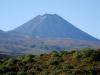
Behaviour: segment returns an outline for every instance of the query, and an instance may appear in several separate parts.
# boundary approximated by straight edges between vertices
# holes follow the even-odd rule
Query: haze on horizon
[[[100,1],[98,0],[82,0],[84,1],[80,0],[58,0],[60,1],[56,0],[26,0],[27,1],[23,0],[3,0],[1,1],[0,2],[0,29],[6,31],[11,30],[19,26],[28,21],[36,16],[40,14],[41,15],[46,13],[53,14],[57,14],[59,15],[68,21],[72,24],[84,31],[93,36],[100,39],[100,28],[99,30],[100,26]]]

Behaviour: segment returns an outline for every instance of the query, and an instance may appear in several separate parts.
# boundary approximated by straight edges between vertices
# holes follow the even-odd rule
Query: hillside
[[[99,42],[91,41],[74,40],[66,39],[40,39],[28,37],[23,36],[19,36],[19,34],[17,35],[9,35],[11,34],[7,35],[7,36],[0,39],[0,54],[3,54],[1,53],[6,54],[4,53],[11,54],[18,54],[22,53],[29,54],[38,54],[51,52],[53,50],[61,51],[62,50],[69,50],[69,51],[73,49],[88,48],[86,47],[95,48],[100,48],[100,44]]]
[[[86,49],[74,50],[69,52],[65,51],[62,51],[58,53],[59,52],[53,51],[52,52],[48,54],[32,55],[24,55],[13,57],[12,56],[4,57],[0,58],[0,75],[100,75],[100,49],[96,49],[96,50],[89,48],[84,48]]]

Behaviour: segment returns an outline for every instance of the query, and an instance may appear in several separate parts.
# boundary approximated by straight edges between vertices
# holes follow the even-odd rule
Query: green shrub
[[[49,59],[48,64],[49,65],[58,65],[59,63],[59,59],[56,57]]]
[[[93,49],[89,48],[85,48],[83,49],[79,50],[81,51],[77,51],[73,54],[75,58],[76,57],[79,58],[83,57],[84,58],[92,56],[95,52]]]
[[[7,68],[3,65],[0,65],[0,73],[4,73],[7,72]]]
[[[14,72],[8,72],[4,75],[16,75],[16,73]]]
[[[87,75],[85,72],[79,69],[72,69],[71,72],[72,70],[72,75]]]
[[[25,75],[27,74],[23,71],[20,71],[16,74],[19,75]]]
[[[22,62],[33,62],[34,61],[33,57],[34,59],[34,55],[25,55],[25,56],[22,60]]]
[[[18,60],[10,58],[11,59],[6,60],[3,64],[7,66],[10,66],[17,63]]]
[[[71,69],[75,68],[71,65],[69,64],[64,64],[66,63],[60,65],[60,66],[62,70]]]
[[[47,70],[43,70],[42,73],[42,75],[49,75],[49,72]]]
[[[80,55],[81,53],[82,57],[90,57],[95,51],[93,49],[89,48],[85,48],[81,50],[80,51]]]
[[[60,54],[56,51],[54,50],[50,53],[52,57],[60,56],[58,55]]]
[[[97,75],[96,69],[92,68],[93,69],[89,69],[88,71],[90,75]]]
[[[77,58],[81,58],[82,56],[79,51],[78,51],[74,53],[73,56],[73,57]]]
[[[93,53],[92,57],[94,61],[100,61],[100,49],[98,49]]]
[[[68,54],[68,52],[63,50],[61,51],[60,52],[60,56],[63,56]]]

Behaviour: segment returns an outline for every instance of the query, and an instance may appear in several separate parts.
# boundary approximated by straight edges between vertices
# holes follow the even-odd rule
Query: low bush
[[[34,56],[35,55],[24,55],[16,57],[12,57],[5,59],[7,58],[0,59],[0,75],[100,75],[100,51],[99,49],[95,50],[90,48],[84,48],[86,49],[82,49],[75,51],[68,52],[66,51],[60,51],[62,52],[52,51],[51,53],[45,54],[47,53],[43,54]]]

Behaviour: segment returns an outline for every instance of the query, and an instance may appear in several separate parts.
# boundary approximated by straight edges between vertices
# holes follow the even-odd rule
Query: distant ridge
[[[97,39],[84,32],[73,25],[67,21],[65,20],[61,17],[56,14],[45,14],[43,15],[39,15],[34,18],[31,20],[20,26],[12,31],[12,32],[16,32],[25,34],[33,37],[40,38],[65,38],[69,39],[82,40],[97,41],[98,41]]]

